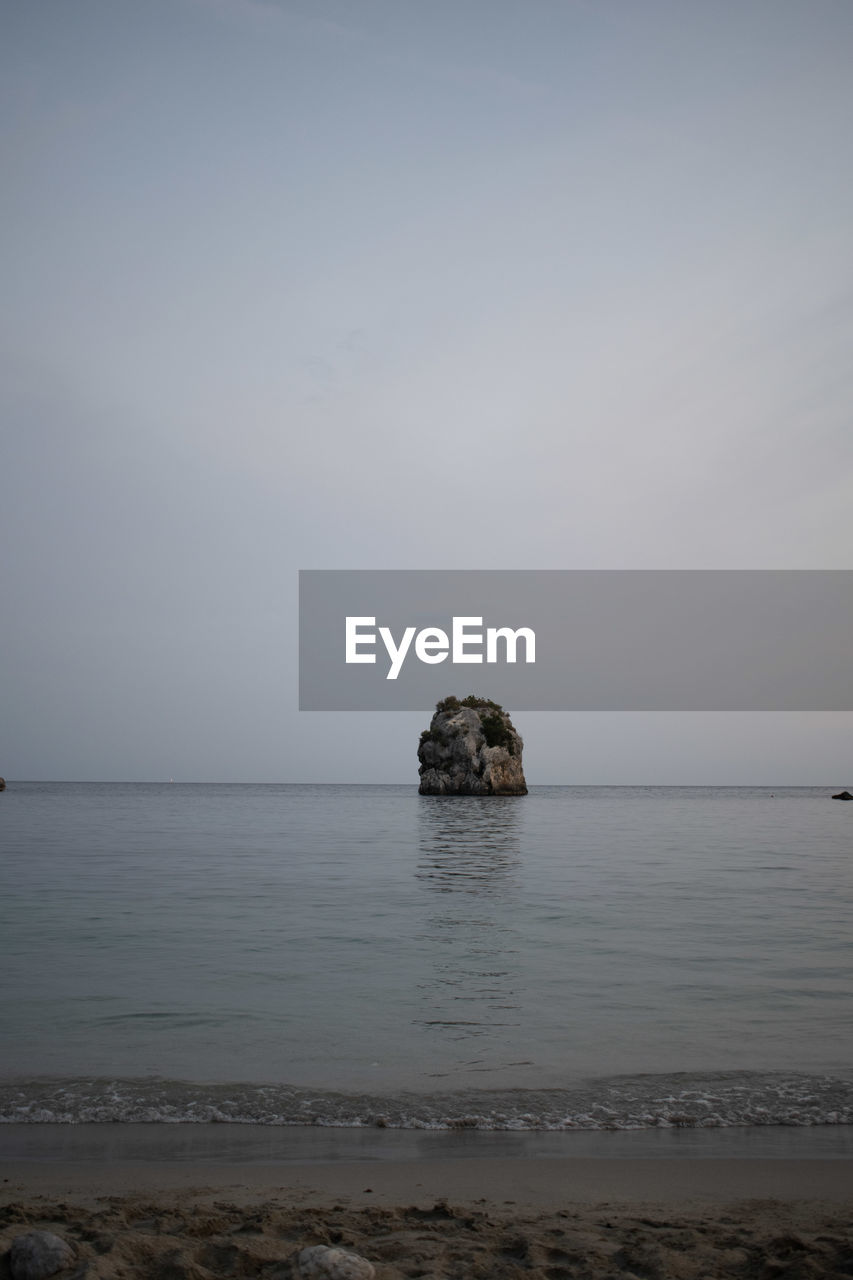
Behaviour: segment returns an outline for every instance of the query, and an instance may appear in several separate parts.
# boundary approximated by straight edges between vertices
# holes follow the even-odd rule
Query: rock
[[[426,795],[526,795],[527,791],[522,764],[523,741],[512,725],[508,712],[490,700],[472,695],[461,701],[451,696],[438,703],[429,728],[422,733],[418,751],[420,783],[419,793]]]
[[[33,1231],[15,1238],[12,1243],[9,1255],[10,1273],[12,1280],[45,1280],[70,1266],[75,1261],[75,1252],[71,1246],[59,1236],[47,1231]]]
[[[375,1272],[373,1266],[365,1257],[338,1248],[318,1245],[302,1249],[297,1256],[295,1270],[302,1280],[373,1280]]]
[[[6,787],[6,783],[4,778],[0,777],[0,791],[4,790]]]
[[[849,791],[845,790],[832,796],[833,799],[837,799],[847,801],[853,800],[853,796]]]

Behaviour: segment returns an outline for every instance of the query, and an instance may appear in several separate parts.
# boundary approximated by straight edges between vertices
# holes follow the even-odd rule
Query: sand
[[[216,1151],[216,1133],[195,1135],[188,1149],[181,1134],[133,1135],[129,1145],[124,1126],[98,1126],[104,1133],[53,1136],[56,1158],[46,1158],[54,1126],[34,1126],[28,1135],[0,1134],[0,1151],[5,1151],[0,1186],[0,1252],[5,1253],[16,1234],[45,1228],[74,1243],[78,1262],[66,1275],[162,1280],[257,1276],[271,1280],[291,1274],[289,1259],[307,1244],[331,1244],[358,1252],[375,1264],[377,1280],[480,1277],[498,1280],[713,1280],[714,1276],[761,1280],[853,1276],[853,1160],[846,1158],[782,1158],[704,1155],[640,1143],[625,1157],[623,1145],[599,1146],[607,1155],[574,1154],[591,1148],[554,1144],[543,1154],[494,1154],[503,1144],[474,1141],[423,1144],[401,1135],[333,1140],[336,1152],[359,1157],[327,1159],[328,1135],[288,1135],[286,1151],[277,1160],[203,1158]],[[176,1158],[162,1158],[171,1142]]]

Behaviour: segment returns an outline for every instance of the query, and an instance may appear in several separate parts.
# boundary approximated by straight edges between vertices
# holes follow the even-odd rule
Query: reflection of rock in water
[[[502,1047],[507,1028],[518,1025],[518,938],[513,922],[513,906],[518,890],[516,872],[520,862],[519,811],[511,799],[473,798],[463,805],[453,798],[424,800],[419,805],[420,853],[416,877],[423,889],[437,896],[417,940],[432,953],[432,977],[422,984],[423,1012],[416,1022],[448,1042],[459,1042],[459,1054],[475,1050],[478,1056],[472,1060],[462,1056],[452,1065],[481,1073],[508,1066]]]
[[[452,799],[437,799],[419,804],[420,857],[417,874],[418,880],[429,882],[429,887],[442,892],[468,891],[489,896],[506,894],[515,883],[512,874],[520,862],[519,811],[510,798],[472,798],[463,806],[453,803]]]

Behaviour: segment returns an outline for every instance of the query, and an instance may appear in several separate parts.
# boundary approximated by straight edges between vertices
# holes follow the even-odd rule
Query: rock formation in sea
[[[418,749],[420,782],[419,793],[426,795],[526,795],[527,791],[522,764],[523,741],[513,726],[509,714],[491,700],[472,695],[461,700],[451,696],[438,703],[429,728],[422,733]]]
[[[843,791],[832,796],[833,799],[845,800],[846,801],[853,801],[853,794],[846,790]]]

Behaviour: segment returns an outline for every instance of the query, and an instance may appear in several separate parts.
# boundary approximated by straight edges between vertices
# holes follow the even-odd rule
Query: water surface
[[[4,975],[0,1014],[4,1035],[0,1112],[6,1119],[212,1118],[327,1123],[457,1124],[547,1127],[847,1121],[853,1113],[848,1078],[853,1056],[850,813],[823,789],[536,787],[523,798],[420,798],[410,786],[15,784],[0,796],[0,954]]]

